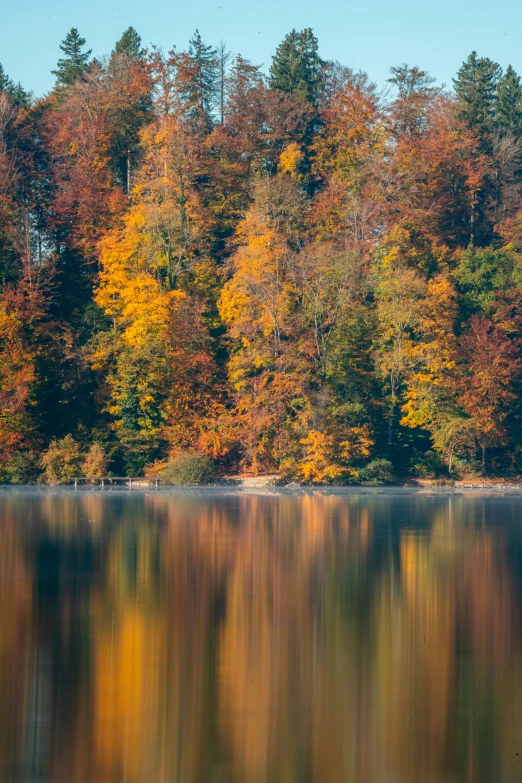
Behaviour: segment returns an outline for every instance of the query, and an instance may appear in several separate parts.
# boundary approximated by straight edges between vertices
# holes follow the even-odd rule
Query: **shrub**
[[[89,449],[82,464],[82,475],[87,478],[92,479],[98,479],[107,475],[108,461],[103,448],[100,443],[93,443]]]
[[[31,451],[15,451],[9,459],[0,466],[0,481],[9,483],[22,484],[36,483],[40,473],[39,459],[38,455]]]
[[[195,485],[210,484],[214,482],[215,478],[215,470],[213,461],[205,455],[192,452],[182,452],[169,461],[161,475],[165,483],[176,485]]]
[[[359,470],[359,480],[364,483],[373,484],[383,484],[392,483],[395,477],[392,463],[388,460],[384,459],[375,459]]]
[[[81,474],[81,458],[80,447],[70,434],[59,440],[53,440],[47,450],[41,458],[41,465],[44,471],[43,476],[46,483],[53,484],[61,484],[70,482]]]

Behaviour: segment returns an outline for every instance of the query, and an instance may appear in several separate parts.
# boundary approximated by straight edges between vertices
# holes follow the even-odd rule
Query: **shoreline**
[[[193,495],[222,495],[237,496],[260,495],[268,497],[317,496],[391,496],[458,497],[515,497],[522,496],[522,485],[496,484],[473,484],[464,482],[451,486],[437,486],[426,484],[355,485],[313,485],[279,486],[271,484],[246,485],[225,483],[209,485],[162,485],[157,488],[135,482],[132,488],[121,484],[103,488],[99,485],[83,485],[76,488],[72,485],[22,484],[0,484],[0,494],[41,495],[84,495],[88,494],[105,495],[125,495],[140,494],[180,496]]]

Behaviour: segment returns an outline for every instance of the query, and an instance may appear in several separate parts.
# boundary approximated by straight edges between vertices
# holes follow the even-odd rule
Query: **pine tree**
[[[270,68],[269,84],[271,88],[287,92],[296,93],[302,98],[316,107],[319,102],[320,94],[323,82],[323,63],[318,54],[318,41],[309,27],[300,32],[292,30],[278,47]]]
[[[72,28],[60,46],[65,57],[58,59],[57,69],[52,71],[52,74],[56,76],[57,86],[69,86],[77,79],[81,77],[86,70],[92,50],[84,52],[82,50],[86,42],[86,40],[80,36],[76,28]]]
[[[502,133],[510,133],[516,136],[522,135],[522,88],[520,78],[513,68],[509,65],[505,73],[498,82],[496,106],[495,107],[495,124]]]
[[[0,92],[9,92],[14,86],[12,81],[7,74],[4,69],[0,63]]]
[[[217,53],[212,47],[205,44],[197,29],[189,44],[189,49],[184,63],[185,67],[179,68],[182,93],[188,108],[201,114],[211,123],[211,119],[218,95],[218,78],[219,74]]]
[[[23,107],[29,107],[31,100],[31,95],[23,89],[20,83],[15,84],[5,71],[2,65],[0,63],[0,92],[5,92],[9,95],[16,105]]]
[[[224,41],[220,41],[217,52],[218,91],[218,108],[219,112],[220,124],[223,125],[225,117],[225,108],[227,88],[229,66],[231,61],[232,55],[227,49]]]
[[[141,38],[135,29],[131,25],[123,34],[116,44],[114,50],[113,54],[125,54],[131,58],[135,58],[136,59],[141,57],[142,47]]]
[[[459,69],[457,78],[453,80],[461,116],[467,121],[470,126],[481,134],[490,133],[493,129],[495,109],[497,86],[501,72],[500,66],[488,58],[480,58],[473,51],[468,58]]]

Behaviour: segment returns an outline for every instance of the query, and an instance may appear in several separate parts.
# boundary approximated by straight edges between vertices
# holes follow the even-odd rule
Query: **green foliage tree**
[[[0,92],[4,92],[8,94],[15,104],[21,107],[27,108],[30,104],[31,100],[31,94],[25,91],[20,83],[15,84],[5,71],[1,63],[0,66]]]
[[[497,88],[497,93],[495,109],[495,124],[502,133],[510,133],[518,137],[522,132],[522,89],[520,77],[514,70],[510,64],[506,71],[499,80]]]
[[[462,65],[453,81],[460,114],[472,128],[481,134],[489,133],[494,129],[497,89],[501,71],[499,65],[488,58],[480,58],[474,50]]]
[[[219,93],[219,62],[216,50],[204,42],[197,29],[190,42],[187,54],[179,59],[179,86],[189,114],[198,114],[212,125],[212,119]]]
[[[169,461],[162,473],[162,478],[165,483],[175,485],[201,485],[213,483],[216,478],[214,462],[207,455],[190,452],[182,452]]]
[[[60,46],[64,56],[58,60],[57,68],[51,72],[56,78],[57,85],[62,87],[69,86],[84,74],[87,67],[92,50],[82,51],[87,40],[81,37],[77,29],[73,26]]]
[[[521,261],[517,254],[508,249],[499,249],[489,246],[484,248],[468,248],[461,254],[455,274],[462,297],[462,305],[465,309],[466,316],[481,310],[486,312],[502,292],[520,284],[522,277]]]
[[[269,86],[273,89],[296,94],[316,107],[319,103],[324,79],[323,68],[324,64],[318,53],[318,41],[309,27],[299,32],[292,30],[278,47],[272,61],[269,77]]]
[[[141,38],[135,29],[131,25],[122,35],[115,45],[114,52],[116,54],[124,54],[131,58],[140,58],[142,54],[142,45]]]

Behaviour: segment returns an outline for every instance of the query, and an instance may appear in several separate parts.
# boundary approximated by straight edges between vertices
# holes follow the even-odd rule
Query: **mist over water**
[[[341,783],[504,782],[522,780],[522,499],[381,493],[243,494],[239,492],[8,492],[0,493],[0,780],[10,783],[40,780],[56,783],[279,782]]]

